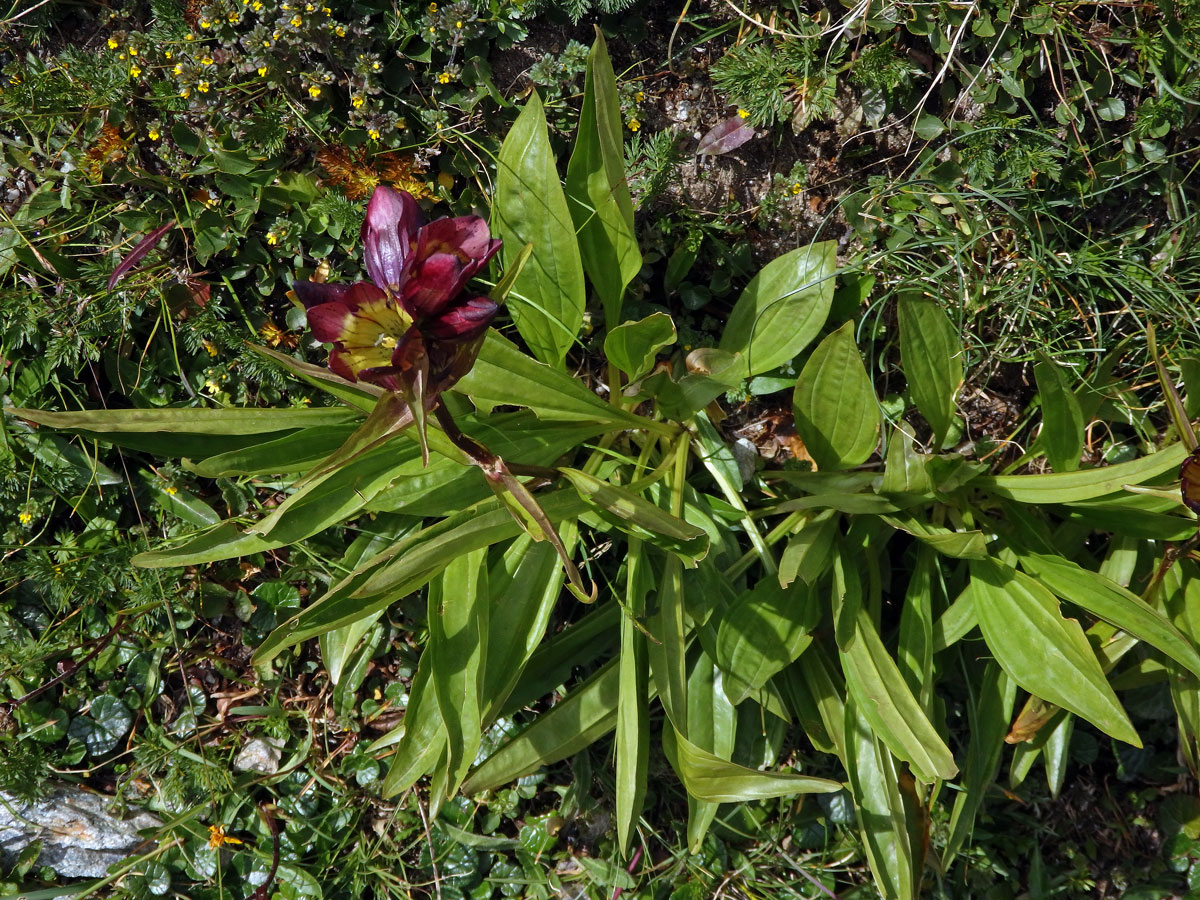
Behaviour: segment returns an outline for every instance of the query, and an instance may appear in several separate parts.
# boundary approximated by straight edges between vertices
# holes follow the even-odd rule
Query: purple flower
[[[303,281],[294,283],[295,294],[307,309],[310,327],[315,338],[335,345],[328,362],[331,370],[348,379],[372,382],[425,405],[469,371],[479,350],[480,340],[497,312],[496,304],[484,296],[462,296],[466,285],[500,249],[501,241],[491,238],[485,221],[476,216],[440,219],[422,226],[422,212],[411,194],[380,185],[371,196],[361,233],[369,282],[341,285]]]

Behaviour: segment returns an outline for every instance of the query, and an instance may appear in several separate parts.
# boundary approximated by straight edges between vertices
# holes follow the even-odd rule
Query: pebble
[[[159,828],[162,823],[154,816],[142,811],[124,820],[108,812],[110,798],[75,786],[64,785],[55,789],[46,799],[29,803],[0,791],[0,860],[10,866],[21,851],[35,840],[43,841],[37,865],[50,867],[62,878],[96,878],[108,875],[108,867],[126,858],[146,840],[137,833],[142,830]]]
[[[242,772],[251,771],[266,775],[273,775],[279,768],[282,752],[283,742],[277,738],[256,738],[249,739],[242,748],[233,762],[234,769]]]

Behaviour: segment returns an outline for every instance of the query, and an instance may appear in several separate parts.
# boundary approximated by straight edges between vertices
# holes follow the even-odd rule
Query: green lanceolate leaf
[[[846,693],[839,668],[819,640],[814,642],[789,671],[797,671],[814,703],[816,711],[837,755],[845,764],[847,759],[844,734],[845,720]]]
[[[571,215],[578,233],[579,249],[586,272],[603,305],[606,321],[611,329],[620,322],[624,289],[641,269],[642,258],[634,230],[633,208],[624,170],[623,128],[616,80],[603,38],[597,27],[597,36],[588,57],[583,101],[574,149],[567,168],[566,193]]]
[[[1077,621],[1062,618],[1057,599],[1037,581],[992,559],[971,563],[971,586],[975,612],[986,643],[1002,667],[1022,688],[1051,703],[1073,711],[1113,737],[1140,747],[1141,741],[1104,676],[1103,670]]]
[[[690,795],[705,800],[715,802],[735,802],[808,793],[833,793],[843,788],[840,783],[816,777],[764,771],[750,768],[725,760],[692,744],[667,722],[664,726],[664,750],[673,761],[682,782]]]
[[[882,900],[917,900],[924,861],[923,841],[913,841],[914,832],[919,832],[921,811],[911,787],[912,780],[872,732],[870,724],[852,702],[847,702],[845,712],[846,767],[869,864]]]
[[[912,535],[939,552],[949,557],[970,559],[983,558],[987,555],[987,538],[981,531],[956,531],[924,521],[913,515],[902,513],[891,515],[885,515],[880,518],[896,529]]]
[[[640,541],[631,538],[626,561],[625,607],[621,620],[621,643],[619,663],[619,697],[616,730],[616,802],[617,832],[622,853],[627,853],[637,820],[640,815],[646,792],[649,760],[649,693],[646,639],[635,620],[644,615],[647,594],[653,587]]]
[[[684,730],[687,726],[686,653],[687,635],[684,624],[684,607],[682,563],[677,556],[671,555],[665,561],[657,595],[657,609],[650,610],[647,627],[654,640],[647,645],[653,685],[669,718]]]
[[[937,302],[914,294],[904,294],[899,300],[897,309],[902,367],[906,378],[909,393],[917,407],[933,429],[933,447],[940,447],[954,419],[956,395],[963,382],[962,343],[958,331]]]
[[[936,778],[951,779],[958,771],[952,754],[908,687],[898,667],[888,654],[866,610],[860,608],[856,620],[855,639],[842,648],[841,658],[850,695],[854,698],[857,710],[894,755],[909,762],[916,778],[929,783]]]
[[[307,427],[355,425],[361,414],[341,407],[312,409],[262,409],[240,408],[218,409],[176,408],[52,412],[21,408],[5,409],[4,413],[39,424],[119,446],[175,457],[200,458],[245,448],[285,436]]]
[[[537,646],[520,678],[499,710],[499,715],[507,716],[551,693],[570,678],[571,674],[578,666],[589,665],[615,651],[619,651],[620,618],[623,614],[620,604],[614,600],[599,604],[579,620],[547,639]]]
[[[836,266],[836,244],[828,241],[798,248],[768,263],[751,281],[737,301],[722,336],[720,349],[732,352],[740,352],[745,362],[744,375],[751,376],[771,370],[791,360],[819,334],[825,323],[833,297]]]
[[[498,508],[498,501],[490,500],[458,513],[403,539],[350,574],[317,601],[276,628],[256,650],[256,665],[267,662],[283,649],[384,608],[394,601],[420,588],[458,556],[517,536],[521,530],[506,509]],[[552,521],[575,518],[586,507],[582,500],[572,491],[552,493],[543,498],[542,506]]]
[[[687,720],[689,724],[688,736],[690,743],[707,753],[726,761],[730,761],[735,747],[737,717],[735,708],[722,688],[722,673],[707,652],[702,651],[694,655],[687,677]],[[715,801],[689,794],[688,803],[687,844],[691,852],[698,852],[718,810],[719,804]],[[664,741],[670,740],[672,726],[669,721],[664,723]]]
[[[604,348],[606,357],[632,380],[639,378],[653,368],[658,354],[662,349],[676,342],[676,330],[673,321],[667,313],[657,312],[640,320],[624,323],[610,329],[605,339]]]
[[[487,668],[490,605],[486,561],[487,553],[485,548],[459,556],[448,565],[440,577],[431,583],[428,598],[429,642],[424,653],[432,654],[431,679],[447,737],[447,796],[455,791],[475,758],[481,742],[483,681]]]
[[[561,472],[585,500],[602,512],[605,520],[634,537],[645,540],[676,554],[691,567],[707,554],[709,539],[704,530],[672,515],[629,490],[609,483],[578,469],[562,468]]]
[[[198,462],[185,466],[199,476],[211,478],[245,475],[280,474],[305,470],[324,459],[341,446],[355,429],[351,424],[306,428],[284,436],[246,447],[209,456]]]
[[[905,595],[901,616],[896,656],[898,668],[908,687],[927,716],[933,712],[933,639],[934,575],[936,566],[930,550],[922,549],[918,553]]]
[[[480,406],[514,405],[530,408],[540,419],[608,423],[625,428],[642,428],[661,433],[675,433],[675,428],[624,411],[603,401],[574,378],[535,360],[523,353],[511,342],[494,331],[489,331],[473,369],[455,387],[456,391],[467,394]]]
[[[781,586],[786,587],[798,578],[811,587],[827,571],[833,560],[833,549],[835,537],[838,533],[838,518],[833,511],[823,511],[806,520],[789,540],[780,560],[778,576]]]
[[[423,653],[409,692],[409,699],[402,724],[403,732],[382,786],[383,797],[389,797],[405,791],[434,768],[447,746],[447,734],[435,693],[431,675],[433,658]]]
[[[879,489],[880,493],[892,495],[912,495],[927,496],[932,490],[932,482],[927,469],[927,457],[915,451],[912,436],[902,428],[896,427],[888,443],[885,471]]]
[[[1041,352],[1034,370],[1041,401],[1042,423],[1039,444],[1055,472],[1073,471],[1078,469],[1083,449],[1085,424],[1079,402],[1072,391],[1070,381],[1061,368]]]
[[[322,366],[315,366],[269,348],[253,344],[247,344],[248,348],[258,354],[274,361],[298,378],[326,392],[350,406],[369,412],[375,407],[377,400],[386,392],[383,388],[367,382],[350,382]]]
[[[970,836],[986,792],[996,778],[1015,699],[1016,685],[995,661],[990,661],[978,683],[973,702],[969,708],[970,741],[961,781],[962,790],[957,794],[950,820],[950,835],[942,862],[948,865]]]
[[[981,476],[974,479],[972,485],[1004,498],[1035,504],[1076,502],[1093,499],[1120,491],[1126,484],[1139,484],[1179,467],[1187,455],[1185,445],[1176,443],[1158,452],[1132,461],[1104,467],[1068,472],[1036,475],[998,476]]]
[[[526,729],[490,756],[467,779],[462,786],[463,794],[474,794],[500,786],[578,752],[614,728],[616,724],[619,695],[619,679],[618,660],[612,660],[574,689],[548,711],[543,713]]]
[[[765,577],[751,590],[746,592],[726,611],[719,624],[717,644],[717,663],[725,674],[725,693],[735,706],[762,688],[768,679],[797,659],[812,641],[810,633],[820,619],[821,604],[806,585],[784,590],[775,578]]]
[[[491,229],[504,241],[503,252],[506,268],[511,265],[526,244],[533,243],[533,252],[518,276],[507,303],[520,333],[539,360],[559,368],[568,348],[574,343],[583,319],[585,292],[582,264],[575,229],[559,179],[541,100],[534,92],[500,148]]]
[[[799,377],[794,394],[795,427],[820,468],[848,468],[861,464],[872,454],[878,441],[879,411],[872,385],[853,337],[853,323],[848,322],[823,340],[810,357]]]
[[[1062,557],[1022,552],[1018,557],[1022,568],[1060,598],[1068,601],[1154,647],[1171,659],[1200,677],[1200,655],[1193,644],[1159,611],[1134,594],[1099,573],[1086,569]]]
[[[203,528],[213,527],[221,521],[220,516],[206,503],[190,492],[180,490],[169,485],[155,474],[143,469],[138,473],[139,479],[145,486],[157,504],[165,510],[191,525]]]
[[[483,682],[485,690],[484,717],[485,726],[493,721],[523,674],[527,662],[542,642],[555,604],[561,592],[563,578],[555,550],[546,542],[534,542],[527,534],[517,538],[489,574],[489,585],[492,596],[504,598],[493,606],[489,620],[488,646],[503,649],[487,655],[487,669]],[[575,546],[577,527],[566,523],[561,529],[563,542],[569,551]]]

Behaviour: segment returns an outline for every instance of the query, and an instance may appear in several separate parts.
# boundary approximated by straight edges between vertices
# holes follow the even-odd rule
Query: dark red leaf
[[[720,155],[736,149],[751,139],[755,135],[755,131],[741,116],[735,115],[717,124],[701,139],[697,151],[697,155]]]
[[[163,235],[176,224],[173,220],[156,229],[144,238],[121,262],[113,272],[108,282],[108,290],[113,289],[126,274],[156,245]]]

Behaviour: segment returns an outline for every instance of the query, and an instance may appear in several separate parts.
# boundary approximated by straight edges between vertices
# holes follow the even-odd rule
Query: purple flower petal
[[[418,237],[418,254],[422,257],[435,253],[454,253],[464,262],[476,260],[484,262],[499,249],[500,242],[491,240],[489,228],[486,222],[478,216],[461,216],[463,217],[439,219],[422,228]]]
[[[328,343],[338,342],[346,331],[353,314],[347,305],[341,302],[332,302],[319,304],[310,308],[307,314],[309,328],[315,338],[320,341]]]
[[[343,301],[350,289],[351,285],[343,284],[330,284],[307,281],[298,281],[293,283],[292,288],[297,297],[307,309],[320,304]]]
[[[405,259],[409,253],[423,215],[415,199],[407,192],[395,190],[385,185],[380,185],[373,191],[361,231],[366,267],[373,282],[382,289],[397,290],[401,282]]]
[[[498,306],[487,297],[476,297],[470,299],[427,323],[424,330],[433,337],[447,341],[470,341],[484,332],[498,311]]]
[[[404,304],[416,318],[434,317],[444,311],[446,304],[460,293],[467,279],[461,262],[458,257],[450,253],[436,253],[414,266],[404,289]]]

